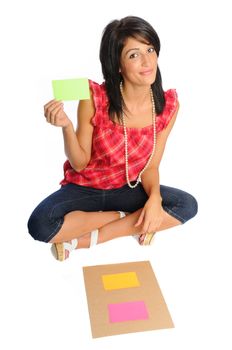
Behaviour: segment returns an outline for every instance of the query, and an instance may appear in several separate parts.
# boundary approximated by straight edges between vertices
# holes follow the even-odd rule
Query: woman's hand
[[[71,124],[72,123],[71,121],[66,114],[63,109],[63,105],[62,101],[59,101],[54,99],[44,105],[44,115],[48,123],[52,124],[52,125],[61,127],[65,128]]]
[[[149,198],[145,204],[141,213],[135,225],[136,226],[143,224],[141,234],[147,234],[145,233],[155,232],[159,229],[164,217],[164,212],[160,200],[152,198]]]

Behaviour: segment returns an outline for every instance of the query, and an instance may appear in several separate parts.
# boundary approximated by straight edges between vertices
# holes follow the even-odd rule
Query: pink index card
[[[109,316],[110,323],[121,322],[136,320],[144,320],[148,319],[148,314],[145,303],[142,301],[136,301],[132,302],[126,302],[122,303],[110,304],[108,306]]]

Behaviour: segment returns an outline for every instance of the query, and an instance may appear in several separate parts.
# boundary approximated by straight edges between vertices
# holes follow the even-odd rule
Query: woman
[[[130,235],[138,235],[140,244],[145,245],[150,244],[156,232],[182,224],[197,214],[197,202],[193,196],[181,190],[161,185],[159,181],[159,166],[164,150],[166,142],[177,116],[179,106],[176,90],[163,91],[160,71],[158,67],[158,59],[160,47],[159,37],[151,25],[141,18],[131,16],[109,23],[103,33],[100,50],[100,59],[105,82],[100,85],[90,80],[91,99],[80,101],[78,108],[78,126],[76,132],[72,123],[64,111],[62,101],[53,100],[44,105],[44,112],[47,122],[62,128],[67,160],[64,165],[64,178],[61,182],[61,188],[40,203],[33,212],[28,222],[29,231],[34,239],[52,243],[52,253],[60,262],[69,257],[70,252],[77,248],[84,248],[119,237]]]

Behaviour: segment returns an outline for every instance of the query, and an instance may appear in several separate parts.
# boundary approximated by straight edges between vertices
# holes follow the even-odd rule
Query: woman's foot
[[[56,260],[61,261],[63,261],[69,258],[71,252],[76,249],[81,248],[89,248],[94,245],[98,244],[98,234],[99,230],[97,229],[90,233],[83,236],[77,239],[74,239],[68,242],[53,243],[51,247],[51,251]]]
[[[73,239],[73,240],[69,242],[53,243],[51,247],[51,251],[56,260],[61,261],[63,261],[67,259],[68,258],[71,251],[77,248],[78,244],[78,240],[77,239]]]
[[[141,245],[148,246],[146,245],[151,245],[153,242],[155,234],[155,232],[153,232],[151,233],[141,234],[138,239],[139,244]]]

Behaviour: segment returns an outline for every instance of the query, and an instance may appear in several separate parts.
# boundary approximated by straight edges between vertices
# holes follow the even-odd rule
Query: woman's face
[[[139,41],[133,37],[129,37],[126,41],[121,54],[120,65],[120,71],[122,75],[125,82],[139,86],[144,85],[150,85],[155,82],[157,67],[157,56],[153,44],[145,43],[145,39],[141,38],[143,42]]]

